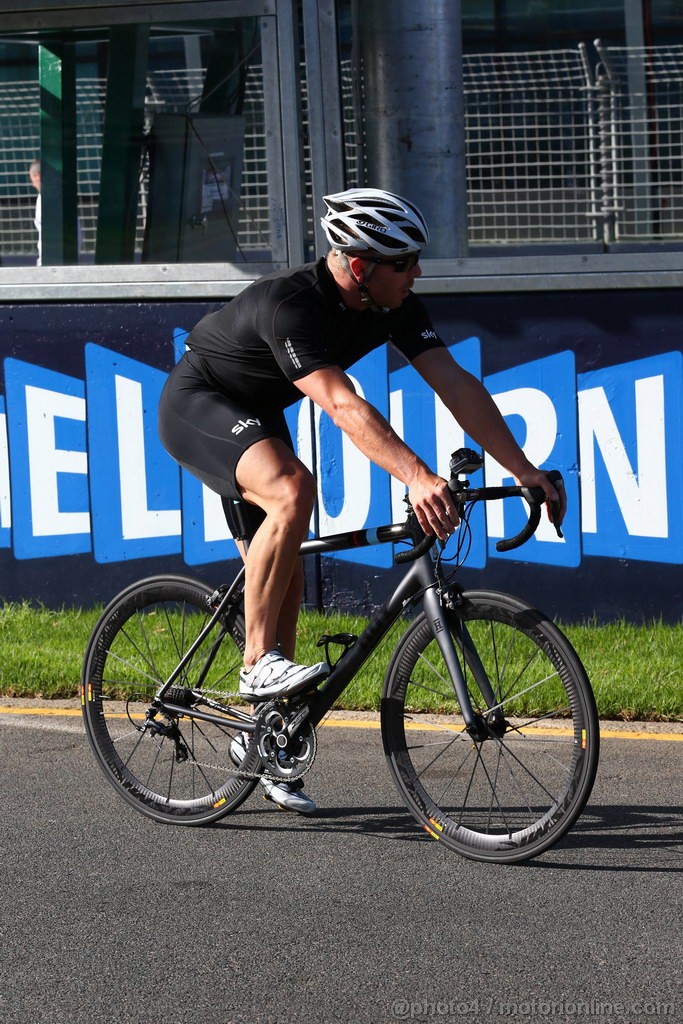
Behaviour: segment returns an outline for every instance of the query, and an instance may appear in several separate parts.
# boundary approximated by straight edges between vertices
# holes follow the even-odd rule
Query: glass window
[[[647,3],[644,7],[644,29],[646,45],[655,46],[683,43],[683,4],[678,0],[656,0],[656,2]]]
[[[479,50],[545,49],[576,45],[579,41],[592,39],[597,35],[612,42],[624,42],[624,0],[462,0],[463,40],[466,51]]]
[[[677,244],[683,235],[683,134],[680,116],[683,88],[683,7],[678,0],[641,1],[622,0],[462,0],[467,152],[469,235],[471,248],[564,244],[606,248],[657,243]]]
[[[0,258],[2,266],[35,265],[42,254],[42,264],[80,263],[267,262],[283,258],[273,245],[265,107],[266,77],[278,72],[264,61],[259,18],[235,18],[227,20],[148,26],[121,25],[103,29],[70,29],[60,34],[60,44],[17,33],[0,41]]]

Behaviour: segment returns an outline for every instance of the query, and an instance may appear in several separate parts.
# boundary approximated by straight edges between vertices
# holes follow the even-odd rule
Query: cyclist
[[[466,432],[525,486],[541,486],[550,501],[563,501],[545,474],[528,461],[484,386],[455,362],[433,328],[424,305],[410,289],[421,272],[418,260],[430,234],[418,207],[398,195],[374,188],[358,188],[323,197],[328,211],[321,221],[332,249],[316,262],[258,279],[224,307],[204,317],[190,333],[187,352],[169,375],[159,406],[159,436],[172,457],[220,495],[232,533],[239,537],[232,501],[240,498],[255,510],[253,537],[244,552],[246,645],[239,692],[255,701],[294,694],[320,680],[329,671],[326,662],[306,667],[295,662],[296,623],[303,593],[303,571],[297,552],[308,531],[316,493],[315,479],[295,455],[282,410],[305,396],[317,404],[367,457],[404,484],[422,530],[444,540],[458,527],[458,517],[446,484],[401,440],[381,414],[356,393],[345,370],[366,353],[390,341],[430,385]],[[280,805],[309,814],[316,806],[304,793],[266,782],[267,795]]]

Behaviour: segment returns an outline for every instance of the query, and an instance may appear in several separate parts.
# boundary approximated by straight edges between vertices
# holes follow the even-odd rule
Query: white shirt
[[[37,267],[42,265],[42,248],[41,225],[41,194],[39,193],[36,200],[34,223],[38,233],[37,249],[38,253],[38,257],[36,263]]]

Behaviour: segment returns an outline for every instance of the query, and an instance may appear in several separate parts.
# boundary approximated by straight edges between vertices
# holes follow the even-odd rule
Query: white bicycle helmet
[[[320,220],[331,246],[339,252],[360,255],[369,252],[388,258],[396,257],[420,251],[429,242],[429,232],[422,214],[412,203],[393,193],[371,188],[354,188],[323,197],[328,209],[327,214]]]

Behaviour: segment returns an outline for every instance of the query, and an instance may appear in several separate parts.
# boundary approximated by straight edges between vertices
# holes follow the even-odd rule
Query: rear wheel
[[[565,635],[537,610],[507,595],[484,591],[465,593],[457,612],[449,613],[451,632],[482,734],[474,740],[465,729],[448,671],[425,616],[419,616],[399,643],[387,673],[382,702],[383,746],[394,778],[412,812],[430,834],[466,857],[485,861],[512,862],[533,858],[553,845],[576,821],[591,791],[598,764],[599,724],[592,690],[580,660]]]
[[[230,756],[230,745],[242,722],[249,719],[249,707],[241,705],[237,694],[244,641],[243,621],[239,607],[233,606],[211,628],[159,705],[158,692],[215,614],[209,602],[213,591],[202,583],[177,576],[162,576],[140,581],[119,594],[104,611],[93,632],[86,652],[83,674],[83,714],[87,734],[102,770],[119,794],[141,812],[157,820],[183,824],[198,824],[213,821],[237,807],[252,792],[257,780],[249,774],[260,764],[250,745],[241,763],[235,764]]]

